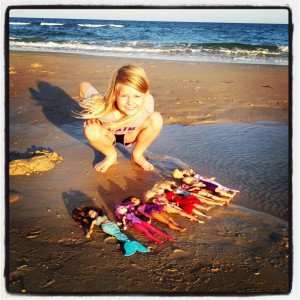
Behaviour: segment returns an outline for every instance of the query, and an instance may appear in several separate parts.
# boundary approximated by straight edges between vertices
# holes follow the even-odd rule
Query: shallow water
[[[219,183],[240,191],[232,203],[248,208],[273,215],[284,220],[288,220],[289,210],[289,149],[288,126],[284,123],[266,121],[249,124],[241,123],[221,123],[192,126],[172,125],[165,125],[159,137],[150,148],[149,158],[160,159],[167,161],[179,161],[183,167],[187,164],[200,174],[209,177],[215,177]]]

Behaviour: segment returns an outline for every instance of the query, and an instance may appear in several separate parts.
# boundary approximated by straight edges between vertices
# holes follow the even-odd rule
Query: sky
[[[68,9],[51,9],[47,8],[39,9],[10,9],[10,17],[51,18],[97,19],[102,20],[131,20],[154,21],[178,21],[207,22],[252,23],[267,23],[288,24],[289,20],[288,17],[289,13],[288,9],[282,8],[274,8],[270,9],[258,8],[246,9],[248,8],[238,9],[223,9],[217,8],[207,9],[199,7],[191,9],[185,9],[181,8],[177,9],[148,9],[144,8],[140,9],[127,9],[123,8],[107,9],[101,8],[95,9],[91,9],[87,6],[83,9],[68,8]]]

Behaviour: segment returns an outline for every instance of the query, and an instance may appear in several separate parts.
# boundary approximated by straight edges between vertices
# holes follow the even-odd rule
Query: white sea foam
[[[231,62],[266,63],[287,64],[288,60],[275,53],[273,55],[269,52],[264,53],[257,51],[250,51],[238,49],[237,50],[221,49],[203,49],[202,47],[197,49],[179,48],[163,48],[161,45],[148,43],[142,43],[134,41],[115,46],[91,43],[86,44],[81,42],[71,41],[66,43],[48,42],[26,42],[15,40],[10,40],[10,47],[16,49],[35,51],[48,51],[83,54],[113,56],[119,56],[124,57],[128,56],[158,58],[176,60],[208,61]]]
[[[96,27],[94,28],[101,27],[111,27],[120,28],[125,27],[125,25],[113,24],[78,24],[78,26],[85,27]]]
[[[107,25],[99,24],[78,24],[78,26],[83,27],[104,27]]]
[[[61,23],[55,23],[41,22],[41,24],[39,25],[44,26],[61,26],[65,24]]]
[[[125,27],[125,25],[114,24],[110,24],[107,26],[119,28]]]
[[[24,22],[9,22],[10,25],[29,25],[32,23],[28,22],[30,23]]]

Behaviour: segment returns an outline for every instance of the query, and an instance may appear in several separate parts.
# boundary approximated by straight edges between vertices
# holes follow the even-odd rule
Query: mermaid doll
[[[86,238],[90,238],[93,231],[94,225],[101,227],[104,232],[115,237],[118,241],[122,242],[124,246],[125,256],[130,256],[137,252],[149,252],[149,249],[144,246],[139,242],[130,240],[126,235],[121,232],[119,227],[113,222],[108,219],[106,215],[102,215],[102,211],[100,208],[87,206],[81,206],[83,207],[73,209],[72,218],[78,223],[82,225],[91,225],[86,235]]]

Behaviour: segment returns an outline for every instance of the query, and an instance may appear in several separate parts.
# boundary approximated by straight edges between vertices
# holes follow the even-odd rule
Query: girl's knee
[[[154,129],[161,129],[163,125],[163,119],[160,113],[158,112],[154,112],[148,117],[149,125]]]
[[[102,130],[101,125],[89,125],[84,128],[84,134],[87,139],[88,140],[93,142],[94,141],[99,141],[103,136],[103,128]]]
[[[92,85],[88,82],[81,82],[79,85],[78,91],[79,93],[79,97],[82,98],[84,94],[85,90],[86,90]]]

